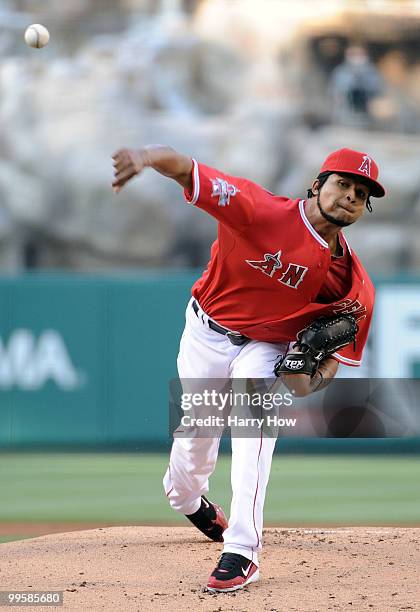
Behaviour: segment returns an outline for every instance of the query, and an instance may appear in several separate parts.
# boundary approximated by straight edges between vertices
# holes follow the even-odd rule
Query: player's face
[[[324,218],[337,225],[344,227],[352,224],[360,218],[363,214],[369,194],[369,188],[364,184],[350,177],[335,174],[331,174],[326,181],[319,192],[318,196],[318,205]],[[314,182],[315,188],[318,182]]]

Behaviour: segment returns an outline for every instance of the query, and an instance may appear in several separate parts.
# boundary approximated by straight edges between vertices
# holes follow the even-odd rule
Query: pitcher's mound
[[[195,611],[244,611],[251,610],[312,612],[322,610],[389,610],[418,609],[418,577],[420,528],[411,528],[267,529],[264,533],[264,550],[260,557],[260,581],[232,594],[211,594],[202,590],[223,547],[208,540],[192,527],[113,527],[45,536],[1,545],[0,566],[1,590],[55,590],[64,592],[64,609],[78,611],[84,610]]]

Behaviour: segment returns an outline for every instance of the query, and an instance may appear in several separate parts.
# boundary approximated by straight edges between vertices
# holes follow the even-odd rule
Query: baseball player
[[[218,220],[218,236],[211,249],[211,259],[203,275],[193,286],[191,299],[186,310],[186,325],[180,343],[178,366],[180,379],[268,379],[276,373],[297,395],[304,396],[326,385],[336,374],[339,364],[359,367],[367,338],[374,302],[374,288],[365,270],[340,230],[360,219],[365,208],[372,212],[370,197],[383,197],[385,192],[378,180],[378,166],[368,154],[343,148],[328,155],[305,198],[295,199],[277,196],[247,179],[232,176],[200,163],[166,146],[152,145],[136,150],[122,149],[113,155],[115,175],[112,185],[116,193],[131,179],[149,167],[183,186],[186,202],[202,209]],[[207,583],[209,591],[224,592],[239,589],[259,578],[258,554],[262,547],[263,507],[275,442],[275,437],[264,437],[232,437],[232,499],[229,523],[220,507],[207,499],[209,477],[215,468],[219,445],[219,438],[175,437],[164,482],[165,491],[172,509],[182,513],[212,540],[224,542],[223,552]],[[302,329],[316,321],[327,321],[326,330],[335,317],[352,320],[356,340],[349,343],[349,337],[326,352],[310,351],[300,335],[294,347],[289,350],[289,344]],[[338,334],[333,326],[333,341]]]

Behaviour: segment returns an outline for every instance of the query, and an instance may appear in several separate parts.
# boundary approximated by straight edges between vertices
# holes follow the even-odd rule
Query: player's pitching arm
[[[190,191],[192,190],[192,169],[193,163],[191,158],[179,153],[170,147],[163,145],[149,145],[139,149],[132,149],[124,148],[119,150],[112,156],[114,168],[114,179],[112,183],[112,187],[115,193],[118,193],[125,184],[135,176],[140,174],[145,168],[150,167],[161,174],[178,182],[181,186]]]

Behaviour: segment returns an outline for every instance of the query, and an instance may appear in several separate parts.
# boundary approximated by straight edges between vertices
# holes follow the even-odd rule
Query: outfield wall
[[[30,445],[97,445],[158,441],[168,437],[168,380],[176,375],[176,356],[191,284],[194,279],[193,275],[152,275],[100,278],[85,276],[51,276],[39,275],[0,280],[1,301],[0,310],[0,448]]]
[[[38,274],[0,280],[0,449],[46,446],[85,447],[128,447],[141,449],[154,444],[168,444],[168,380],[176,376],[176,356],[184,322],[184,311],[196,273],[152,273],[112,277]],[[420,282],[410,279],[402,283],[378,282],[377,307],[367,368],[369,376],[420,376],[420,329],[418,307],[420,300]]]

